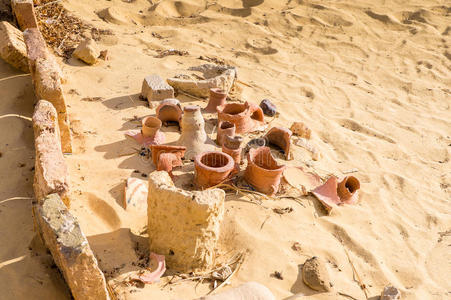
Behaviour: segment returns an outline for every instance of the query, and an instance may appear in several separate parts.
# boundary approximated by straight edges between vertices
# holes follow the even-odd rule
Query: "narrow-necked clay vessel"
[[[181,105],[178,99],[173,98],[169,98],[162,101],[156,109],[156,114],[159,119],[164,123],[162,124],[166,124],[169,122],[175,122],[179,124],[180,124],[181,118],[183,113],[182,110]]]
[[[335,176],[331,176],[325,183],[319,186],[312,191],[312,194],[321,202],[329,213],[333,207],[345,204],[353,204],[357,202],[358,198],[358,189],[360,188],[360,184],[357,178],[352,176],[347,176],[339,181]]]
[[[243,140],[244,139],[240,136],[225,136],[224,141],[222,148],[222,152],[226,153],[232,157],[235,163],[235,170],[239,172],[239,166],[241,162],[241,151],[242,153],[241,144]]]
[[[129,136],[136,140],[140,144],[145,146],[161,144],[165,142],[165,135],[160,130],[162,124],[160,120],[155,117],[149,116],[142,119],[142,130],[130,130],[124,133],[127,136]]]
[[[207,188],[218,184],[228,179],[230,175],[234,168],[234,161],[232,157],[228,154],[216,151],[209,151],[196,155],[194,165],[195,163],[195,181],[197,185],[201,188]]]
[[[181,128],[182,131],[179,140],[177,141],[177,145],[184,146],[186,147],[186,151],[185,156],[186,159],[193,160],[196,155],[206,151],[213,151],[216,149],[212,141],[208,137],[205,131],[205,122],[200,110],[200,106],[184,106],[184,113],[182,117]]]
[[[235,134],[236,127],[235,126],[233,123],[226,121],[222,122],[220,122],[218,128],[217,132],[217,136],[216,141],[219,146],[222,146],[224,142],[224,137],[227,136],[232,136],[232,138]]]
[[[250,149],[247,157],[248,159],[248,165],[245,172],[244,179],[258,191],[272,196],[278,192],[281,179],[285,166],[279,166],[272,155],[269,147],[261,147],[254,149]]]
[[[172,172],[173,167],[182,166],[182,158],[184,155],[187,148],[182,146],[160,145],[151,145],[152,158],[153,162],[157,168],[158,172],[163,170],[168,172],[171,177],[173,177]]]
[[[218,114],[218,118],[219,122],[227,121],[235,124],[236,128],[236,133],[239,134],[251,132],[264,124],[264,117],[262,109],[256,105],[251,103],[245,102],[244,104],[238,103],[230,103],[217,107]]]
[[[272,127],[263,138],[267,141],[266,145],[272,144],[277,146],[283,150],[285,157],[285,159],[289,159],[291,144],[291,140],[290,140],[292,133],[290,130],[284,127]]]
[[[216,109],[217,107],[226,104],[227,92],[219,88],[211,88],[210,91],[209,101],[207,105],[204,110],[205,112],[209,113],[213,113],[217,111]]]

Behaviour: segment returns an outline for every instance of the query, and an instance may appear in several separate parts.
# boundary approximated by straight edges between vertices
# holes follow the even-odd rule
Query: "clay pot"
[[[212,113],[216,112],[216,108],[219,106],[226,104],[227,92],[219,88],[211,88],[210,91],[209,101],[207,105],[204,110],[208,113]]]
[[[353,199],[352,199],[355,194],[360,188],[360,183],[358,179],[356,177],[352,176],[345,176],[342,181],[338,183],[337,189],[337,193],[340,198],[343,202],[352,202],[355,200]]]
[[[234,168],[234,161],[232,157],[228,154],[216,151],[210,151],[199,154],[195,157],[195,181],[197,185],[201,188],[207,188],[221,183],[227,180]]]
[[[186,147],[185,158],[192,160],[197,155],[203,152],[208,151],[212,151],[216,149],[212,141],[208,137],[205,131],[205,122],[200,110],[200,106],[184,106],[184,113],[182,117],[181,126],[181,135],[178,141],[177,140],[177,145]]]
[[[152,145],[151,148],[152,154],[152,158],[153,162],[157,168],[158,172],[163,170],[168,172],[172,179],[173,176],[172,173],[173,166],[174,167],[182,166],[183,162],[182,163],[182,158],[184,155],[187,148],[179,146],[161,145]]]
[[[125,135],[132,138],[140,144],[146,146],[160,144],[164,143],[165,139],[165,135],[160,131],[161,125],[161,121],[157,118],[149,116],[142,119],[142,130],[130,130],[124,133]]]
[[[321,202],[329,213],[333,207],[345,204],[353,204],[357,202],[358,198],[358,190],[360,186],[358,179],[352,176],[346,177],[339,181],[335,176],[331,176],[325,183],[320,186],[316,187],[311,193]]]
[[[156,133],[161,129],[162,123],[158,118],[150,116],[149,116],[142,119],[142,133],[144,137],[154,137]]]
[[[222,146],[224,142],[224,137],[227,136],[232,136],[232,138],[235,134],[236,127],[235,126],[233,123],[226,121],[224,122],[220,122],[219,127],[218,125],[217,136],[216,141],[219,146]]]
[[[244,179],[258,191],[271,196],[276,194],[279,188],[280,182],[285,166],[279,166],[271,153],[270,147],[262,147],[254,149],[250,149],[247,157],[248,159],[248,165],[245,172]]]
[[[164,124],[168,122],[177,122],[179,125],[180,123],[183,112],[182,111],[180,101],[174,98],[170,98],[162,101],[156,109],[156,114],[157,116]]]
[[[244,139],[240,136],[235,136],[233,137],[229,136],[225,136],[224,142],[222,148],[222,152],[226,153],[232,157],[235,163],[235,168],[238,172],[239,170],[239,166],[241,163],[241,151],[242,153],[241,144],[243,140]]]
[[[218,118],[219,122],[227,121],[236,125],[236,134],[248,133],[254,130],[258,127],[264,125],[264,117],[262,109],[256,105],[245,102],[244,104],[236,103],[230,103],[217,107],[218,114]]]
[[[264,137],[266,141],[266,145],[268,145],[272,144],[277,146],[284,151],[285,159],[289,159],[291,144],[291,139],[292,132],[288,129],[284,127],[272,127]]]

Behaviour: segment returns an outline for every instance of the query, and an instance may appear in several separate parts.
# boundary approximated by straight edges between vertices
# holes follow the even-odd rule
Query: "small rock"
[[[310,129],[302,122],[294,122],[291,127],[290,129],[293,133],[294,135],[308,139],[312,138],[311,137],[311,129]]]
[[[326,292],[331,290],[332,285],[330,281],[329,273],[326,265],[324,261],[318,257],[313,257],[307,260],[306,260],[303,266],[302,271],[302,277],[305,284],[314,290],[319,291],[324,291]]]
[[[277,110],[276,106],[268,99],[261,100],[260,107],[263,111],[265,115],[273,117],[271,116],[274,116],[276,114]]]
[[[384,288],[381,294],[380,300],[397,300],[401,299],[401,294],[399,290],[395,287],[389,285],[385,287]]]
[[[101,53],[100,52],[96,43],[93,39],[89,38],[80,43],[73,53],[73,56],[85,62],[86,63],[91,65],[97,62],[97,60]]]

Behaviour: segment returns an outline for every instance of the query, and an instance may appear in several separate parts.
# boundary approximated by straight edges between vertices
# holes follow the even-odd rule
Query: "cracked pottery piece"
[[[335,176],[331,176],[323,185],[319,186],[312,191],[313,195],[320,201],[329,213],[333,207],[339,206],[345,204],[355,204],[358,200],[358,191],[360,188],[360,182],[356,177],[352,176],[347,176],[339,181]]]
[[[219,122],[227,121],[236,125],[236,133],[239,134],[247,133],[256,130],[264,125],[264,117],[262,109],[256,105],[248,102],[243,103],[245,104],[237,103],[229,103],[224,105],[217,108]]]
[[[310,139],[311,137],[311,129],[306,126],[303,122],[294,122],[290,128],[290,129],[295,136],[298,136],[303,138]]]
[[[288,160],[290,156],[291,141],[290,137],[291,139],[292,132],[288,129],[284,127],[272,127],[264,137],[264,138],[267,142],[267,145],[271,144],[274,145],[278,146],[279,148],[283,150],[285,157],[286,160]]]
[[[162,101],[156,109],[156,116],[161,120],[164,125],[168,122],[176,122],[180,125],[181,120],[183,112],[182,109],[181,105],[179,100],[174,98],[170,98]]]
[[[185,146],[186,148],[185,158],[189,160],[193,160],[195,156],[203,152],[208,151],[214,151],[216,148],[213,143],[207,135],[205,131],[205,122],[200,110],[200,106],[184,106],[184,113],[182,117],[181,130],[181,135],[179,139],[176,144],[180,146]]]
[[[222,122],[221,121],[218,127],[216,141],[219,146],[221,146],[223,145],[225,136],[233,136],[235,135],[236,127],[233,123],[226,121]]]
[[[210,89],[209,101],[207,105],[204,109],[205,112],[210,113],[215,113],[217,107],[225,104],[226,103],[227,93],[223,90],[219,88],[214,88]]]
[[[321,182],[321,178],[317,174],[310,172],[304,171],[303,167],[295,167],[289,166],[284,171],[283,176],[287,183],[294,187],[303,192],[304,195],[308,195],[309,192],[318,186]]]
[[[240,136],[225,136],[224,142],[222,148],[222,152],[226,153],[232,157],[235,163],[235,171],[238,172],[240,168],[238,167],[241,163],[241,151],[242,153],[241,143],[243,142],[243,138]]]
[[[168,172],[172,179],[173,178],[172,171],[174,167],[182,166],[183,164],[182,159],[185,155],[186,147],[181,146],[163,145],[152,145],[151,148],[153,164],[156,166],[158,171],[164,171]]]
[[[125,135],[131,137],[141,145],[146,146],[164,143],[165,139],[165,135],[160,130],[162,123],[158,118],[149,116],[142,119],[142,130],[130,130],[124,133]]]
[[[258,191],[271,196],[275,195],[278,192],[281,179],[285,166],[278,165],[277,162],[272,155],[269,147],[262,147],[254,149],[250,149],[247,157],[248,161],[248,165],[245,171],[244,179]]]
[[[198,154],[195,158],[195,181],[197,186],[203,189],[211,187],[221,183],[228,179],[235,166],[233,158],[228,154],[217,151],[211,151]]]
[[[127,178],[125,185],[124,197],[123,206],[127,211],[133,210],[139,212],[146,212],[147,208],[147,203],[148,183],[144,180],[132,177]]]

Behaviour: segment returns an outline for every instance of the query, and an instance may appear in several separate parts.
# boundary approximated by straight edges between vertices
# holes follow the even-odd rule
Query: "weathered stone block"
[[[36,197],[39,202],[48,195],[54,193],[58,194],[68,207],[70,204],[68,195],[69,191],[69,178],[67,166],[62,153],[59,135],[59,129],[57,121],[57,114],[55,109],[50,102],[41,99],[36,105],[32,120],[35,139],[35,172],[33,188]]]
[[[29,28],[38,28],[37,21],[35,14],[33,0],[11,0],[11,4],[12,10],[20,27],[23,31]]]
[[[73,52],[73,56],[85,62],[86,63],[91,65],[97,62],[97,60],[100,55],[100,51],[95,41],[94,40],[89,38],[81,42]]]
[[[14,67],[26,73],[29,73],[27,54],[26,47],[24,41],[22,32],[12,25],[6,21],[2,21],[0,24],[0,57],[8,63]]]
[[[24,30],[24,38],[27,49],[30,71],[35,90],[36,95],[38,99],[45,99],[52,103],[58,114],[58,122],[60,130],[61,142],[63,152],[68,153],[72,153],[70,126],[67,114],[67,110],[62,87],[62,73],[60,68],[53,55],[48,50],[39,30],[35,28]]]
[[[147,99],[149,102],[154,101],[159,101],[164,100],[168,98],[174,98],[174,89],[162,79],[159,75],[154,74],[144,78],[141,95],[142,97]]]
[[[202,191],[189,192],[175,187],[168,173],[164,171],[154,171],[149,176],[148,207],[148,229],[151,251],[166,256],[167,265],[171,268],[180,271],[200,270],[210,268],[214,262],[214,252],[219,235],[220,226],[224,213],[224,206],[225,192],[220,189],[213,189]]]
[[[51,194],[42,200],[41,203],[34,207],[34,216],[40,232],[45,244],[50,251],[56,264],[61,271],[70,289],[75,300],[103,300],[110,299],[105,278],[90,247],[88,242],[77,221],[68,210],[57,194]]]

